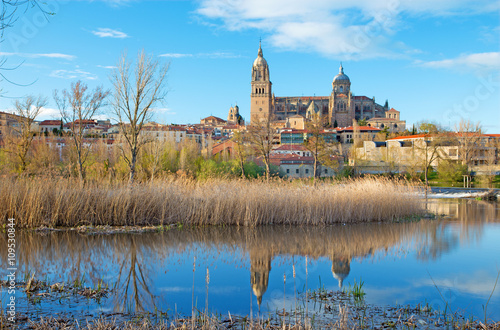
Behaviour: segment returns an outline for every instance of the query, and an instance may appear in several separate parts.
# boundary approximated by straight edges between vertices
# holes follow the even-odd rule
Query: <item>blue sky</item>
[[[462,118],[480,121],[487,133],[500,133],[500,2],[492,0],[356,0],[348,1],[326,0],[206,0],[192,1],[75,0],[69,1],[47,1],[52,15],[46,21],[37,10],[19,11],[20,16],[15,25],[5,31],[0,48],[0,54],[5,61],[4,68],[19,67],[13,71],[1,70],[5,77],[18,84],[30,84],[24,87],[14,85],[3,79],[0,83],[3,94],[0,98],[0,110],[10,110],[15,98],[30,94],[42,94],[50,99],[41,119],[59,118],[52,96],[52,90],[69,88],[71,82],[81,79],[91,87],[102,85],[110,89],[109,74],[124,50],[132,60],[140,49],[171,64],[168,79],[169,92],[165,104],[159,106],[155,119],[162,123],[198,123],[201,118],[211,115],[226,118],[229,108],[237,103],[244,118],[249,119],[251,66],[257,54],[259,41],[261,37],[264,55],[270,66],[270,74],[275,96],[327,96],[331,91],[332,78],[337,74],[340,61],[351,80],[351,89],[355,95],[375,96],[377,102],[383,104],[387,98],[390,106],[398,109],[408,125],[423,120],[435,121],[451,128]]]

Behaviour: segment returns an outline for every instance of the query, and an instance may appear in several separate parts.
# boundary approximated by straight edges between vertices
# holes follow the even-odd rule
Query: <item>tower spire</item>
[[[263,54],[261,46],[261,37],[259,40],[259,45],[258,56],[263,57]]]
[[[339,72],[340,74],[344,74],[342,63],[341,61],[340,63]]]

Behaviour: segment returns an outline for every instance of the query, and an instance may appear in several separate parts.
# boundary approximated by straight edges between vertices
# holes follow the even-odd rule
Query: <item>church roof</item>
[[[339,69],[339,74],[336,75],[333,80],[334,84],[336,82],[350,82],[350,80],[348,76],[344,74],[343,67],[341,63]]]
[[[366,96],[353,96],[353,99],[356,100],[372,100],[372,99]]]
[[[358,130],[359,132],[374,131],[380,131],[380,129],[378,128],[367,126],[359,126],[355,129]],[[353,126],[351,126],[347,127],[337,128],[337,132],[354,131],[354,130]]]
[[[220,122],[226,122],[225,120],[215,116],[211,116],[201,119],[204,120],[214,120]]]
[[[374,117],[367,120],[367,122],[380,122],[384,121],[389,122],[402,122],[402,120],[400,120],[393,118],[378,117]]]
[[[399,113],[399,111],[395,110],[397,109],[392,108],[386,112],[394,112]]]
[[[264,59],[262,50],[260,41],[259,44],[258,56],[255,60],[253,64],[254,68],[256,66],[267,66],[267,61]]]

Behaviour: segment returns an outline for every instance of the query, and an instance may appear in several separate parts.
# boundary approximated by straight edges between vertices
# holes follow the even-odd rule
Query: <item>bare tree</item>
[[[36,0],[1,0],[0,13],[0,44],[4,40],[3,38],[5,30],[13,26],[19,17],[19,13],[24,9],[24,13],[29,9],[34,7],[41,11],[46,18],[53,14],[46,10],[47,3]],[[6,77],[3,71],[11,71],[16,69],[23,63],[10,67],[6,67],[7,59],[0,57],[0,81],[4,80],[15,85],[19,85]],[[0,97],[2,93],[2,89],[0,86]]]
[[[113,110],[120,126],[121,133],[129,150],[122,148],[123,156],[129,167],[129,183],[133,183],[135,177],[137,157],[141,147],[148,141],[141,138],[140,134],[144,124],[150,120],[153,114],[154,106],[165,99],[167,92],[165,88],[166,77],[170,64],[160,65],[159,61],[141,51],[138,55],[134,73],[131,72],[131,62],[127,59],[126,54],[122,55],[116,69],[112,72],[111,81],[114,87]]]
[[[272,118],[270,114],[266,117],[259,118],[259,119],[256,123],[252,123],[248,128],[248,138],[250,143],[253,148],[256,155],[261,157],[265,167],[266,176],[266,180],[269,181],[270,177],[270,157],[273,147],[273,140],[277,135],[277,131],[272,125]]]
[[[306,123],[307,137],[303,144],[306,149],[310,152],[314,160],[314,164],[313,173],[314,181],[316,181],[316,178],[320,176],[320,167],[322,164],[326,166],[332,166],[331,158],[333,151],[333,144],[326,141],[324,137],[324,130],[325,122],[319,113],[314,113],[311,118],[311,121]]]
[[[482,130],[481,126],[479,122],[473,122],[469,120],[462,119],[456,127],[458,143],[459,145],[459,156],[462,162],[462,164],[467,166],[467,171],[470,172],[470,166],[472,163],[474,158],[478,155],[481,148],[482,136]]]
[[[233,133],[233,137],[232,140],[234,143],[235,155],[241,170],[241,177],[245,179],[245,172],[244,165],[249,154],[247,148],[248,150],[247,146],[248,138],[242,130],[238,130]]]
[[[80,80],[71,84],[70,90],[63,90],[61,96],[57,90],[54,90],[54,99],[59,109],[63,122],[66,123],[71,133],[71,137],[77,152],[78,171],[79,179],[84,182],[85,176],[85,163],[91,149],[91,145],[92,140],[84,141],[87,130],[88,123],[98,112],[101,107],[104,106],[104,100],[111,93],[107,90],[104,90],[102,86],[97,87],[92,91],[88,91],[88,86]]]
[[[8,142],[8,148],[10,152],[14,153],[19,162],[19,172],[23,172],[26,170],[28,153],[35,133],[33,129],[33,124],[36,118],[40,113],[41,109],[47,104],[47,98],[40,96],[37,97],[30,95],[20,100],[16,100],[14,104],[15,108],[15,113],[17,116],[17,124],[11,127]]]
[[[141,166],[146,173],[150,177],[150,181],[153,182],[156,176],[161,169],[161,164],[163,153],[164,148],[165,150],[166,143],[161,141],[160,139],[155,139],[150,143],[149,143],[142,149],[141,156]]]

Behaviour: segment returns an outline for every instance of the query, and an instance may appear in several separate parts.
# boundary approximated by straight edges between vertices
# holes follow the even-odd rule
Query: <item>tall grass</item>
[[[384,221],[407,217],[422,212],[420,200],[412,192],[413,188],[407,184],[372,178],[347,181],[335,184],[323,183],[316,186],[285,181],[266,182],[241,180],[216,180],[198,181],[183,179],[164,180],[130,186],[124,183],[87,183],[84,187],[75,181],[67,179],[26,179],[0,178],[0,220],[5,223],[7,218],[15,218],[18,227],[36,228],[41,226],[54,227],[71,227],[81,225],[163,225],[180,222],[185,225],[226,225],[253,226],[269,224],[316,225],[324,224],[357,222]]]

